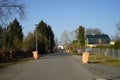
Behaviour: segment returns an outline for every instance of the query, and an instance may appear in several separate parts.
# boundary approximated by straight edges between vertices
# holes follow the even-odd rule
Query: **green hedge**
[[[5,51],[7,52],[3,51],[5,52],[0,52],[0,62],[7,62],[12,61],[17,59],[24,58],[32,57],[32,52],[30,51]]]
[[[116,41],[113,47],[115,49],[120,49],[120,41]]]

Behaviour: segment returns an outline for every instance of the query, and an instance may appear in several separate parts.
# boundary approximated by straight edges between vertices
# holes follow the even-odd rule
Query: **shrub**
[[[115,48],[113,49],[120,49],[120,41],[116,41],[113,47]]]

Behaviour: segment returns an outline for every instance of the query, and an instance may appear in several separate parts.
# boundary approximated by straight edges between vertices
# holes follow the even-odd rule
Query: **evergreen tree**
[[[40,53],[46,53],[44,52],[48,51],[46,52],[51,51],[54,49],[55,43],[54,38],[54,34],[52,30],[50,25],[47,25],[44,21],[40,21],[36,26],[36,31],[35,29],[33,33],[29,33],[29,34],[24,40],[24,42],[22,48],[23,50],[32,51],[36,50],[36,35],[37,37],[37,46],[38,44],[37,49],[39,52]],[[37,30],[37,35],[36,33]]]
[[[3,30],[1,26],[0,27],[0,50],[3,46]]]
[[[85,32],[84,27],[80,26],[79,26],[78,33],[78,40],[82,48],[85,46]]]
[[[44,52],[47,51],[48,42],[48,38],[47,25],[44,21],[41,21],[37,26],[36,28],[38,37],[38,49],[40,52]]]
[[[3,38],[4,40],[3,35],[3,29],[0,25],[0,49],[4,48],[3,47],[3,42],[4,44]]]
[[[6,28],[4,28],[0,26],[0,50],[4,50],[2,51],[6,50],[6,46],[7,36],[8,36]]]
[[[22,27],[18,21],[17,19],[14,19],[12,23],[9,23],[11,24],[7,27],[8,33],[9,35],[7,41],[8,39],[8,45],[7,45],[9,50],[20,50],[22,46],[23,38]]]
[[[48,35],[47,28],[47,24],[43,21],[42,21],[37,25],[37,29],[38,33],[41,33],[41,35],[48,39]]]
[[[52,30],[50,25],[48,25],[48,27],[46,28],[48,28],[49,40],[49,50],[52,51],[54,49],[55,45],[54,35],[53,30]]]
[[[36,30],[37,28],[38,40],[38,50],[43,51],[41,52],[47,51],[51,51],[54,47],[55,43],[54,38],[54,34],[52,30],[50,25],[48,25],[43,21],[42,21],[37,25]]]

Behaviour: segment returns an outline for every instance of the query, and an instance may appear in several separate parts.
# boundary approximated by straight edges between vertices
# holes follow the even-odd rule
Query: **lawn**
[[[96,63],[104,65],[112,66],[116,67],[120,67],[120,59],[115,58],[107,56],[105,56],[101,54],[90,54],[89,62],[94,63]]]

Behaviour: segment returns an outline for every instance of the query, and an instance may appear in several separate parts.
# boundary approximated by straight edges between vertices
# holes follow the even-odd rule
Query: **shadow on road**
[[[72,56],[70,54],[63,52],[56,52],[58,53],[53,53],[47,54],[41,57],[38,58],[41,59],[46,59],[55,58],[59,58],[63,57]]]

